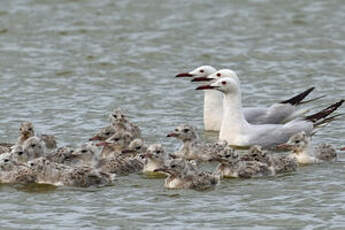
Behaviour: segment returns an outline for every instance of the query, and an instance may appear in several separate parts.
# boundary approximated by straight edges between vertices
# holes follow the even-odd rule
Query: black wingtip
[[[316,87],[312,87],[303,92],[287,100],[281,102],[279,103],[286,104],[297,105],[303,101],[303,99],[309,95],[315,88]]]
[[[325,109],[317,113],[306,117],[306,120],[312,121],[314,123],[323,118],[325,118],[336,110],[343,104],[345,100],[341,100],[334,104],[333,104]]]

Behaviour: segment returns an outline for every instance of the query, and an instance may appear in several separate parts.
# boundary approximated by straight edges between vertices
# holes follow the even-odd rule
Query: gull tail
[[[344,100],[341,100],[336,103],[317,113],[306,117],[305,120],[308,120],[312,122],[316,125],[319,124],[319,125],[324,124],[327,119],[325,118],[327,117],[336,110],[343,104]],[[334,116],[329,118],[331,122],[331,120],[337,117],[338,116]],[[325,120],[320,120],[323,119]],[[328,123],[327,121],[326,123]]]
[[[324,119],[314,124],[314,127],[318,128],[322,127],[335,120],[337,120],[337,118],[345,115],[345,113],[341,113],[343,114],[338,114]]]
[[[298,105],[302,103],[303,99],[309,95],[315,88],[316,87],[312,87],[303,92],[287,100],[280,102],[281,104],[285,104]],[[310,99],[309,101],[311,101]],[[305,101],[304,103],[306,103]]]
[[[319,100],[326,97],[328,95],[323,95],[315,98],[313,98],[309,100],[301,101],[298,105],[306,104],[311,102]]]

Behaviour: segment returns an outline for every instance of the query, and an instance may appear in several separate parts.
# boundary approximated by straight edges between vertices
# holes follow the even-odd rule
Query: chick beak
[[[102,139],[98,136],[93,136],[95,137],[89,138],[89,141],[96,141]]]
[[[100,146],[107,146],[110,144],[106,142],[99,142],[101,143],[98,143],[95,145],[99,147]]]
[[[170,133],[166,136],[169,137],[178,137],[178,134],[174,132]]]

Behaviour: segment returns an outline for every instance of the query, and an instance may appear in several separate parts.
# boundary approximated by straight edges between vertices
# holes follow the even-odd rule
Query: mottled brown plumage
[[[131,133],[131,134],[133,137],[134,138],[140,138],[141,136],[141,131],[139,127],[133,123],[128,120],[126,116],[120,108],[116,108],[118,109],[114,109],[114,110],[110,116],[111,123],[116,132],[121,132],[125,131]]]
[[[175,159],[169,161],[166,166],[155,170],[155,172],[160,172],[165,174],[168,176],[164,182],[164,187],[171,189],[192,189],[202,191],[215,188],[219,181],[219,176],[215,176],[214,174],[207,172],[203,172],[199,170],[185,160],[183,159]]]
[[[56,185],[73,186],[80,187],[99,186],[106,185],[111,183],[114,177],[108,173],[102,172],[86,166],[82,167],[72,167],[50,161],[44,158],[38,158],[28,162],[28,166],[37,174],[37,183],[46,183]]]
[[[167,137],[173,137],[178,139],[184,142],[179,151],[178,151],[173,154],[174,156],[188,160],[208,161],[212,160],[215,154],[223,149],[227,146],[227,142],[211,143],[205,143],[201,141],[194,127],[187,124],[182,124],[175,128],[175,130],[167,135]]]
[[[89,139],[89,141],[104,141],[106,140],[115,134],[115,130],[112,125],[108,125],[110,126],[107,126],[98,131],[94,136]]]

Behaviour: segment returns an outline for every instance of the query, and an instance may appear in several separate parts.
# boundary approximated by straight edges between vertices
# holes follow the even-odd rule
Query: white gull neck
[[[237,93],[224,93],[224,104],[223,119],[220,131],[219,139],[228,141],[229,145],[238,145],[239,143],[243,143],[243,145],[246,145],[247,140],[247,132],[249,131],[250,125],[246,120],[244,116],[242,108],[241,93],[239,87]]]
[[[213,90],[207,90],[205,91],[204,100],[204,122],[205,130],[212,131],[219,131],[221,126],[223,115],[223,95],[221,92]]]

